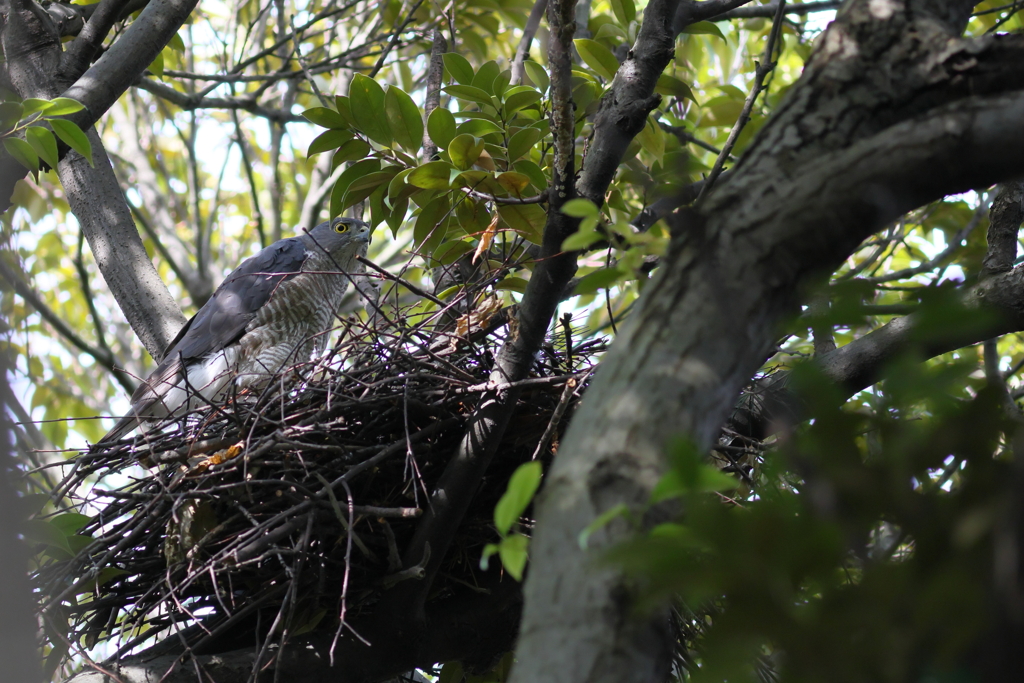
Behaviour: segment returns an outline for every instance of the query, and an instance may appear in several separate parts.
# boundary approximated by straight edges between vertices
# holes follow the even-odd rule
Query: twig
[[[775,46],[783,24],[782,19],[785,7],[785,0],[779,0],[774,17],[772,29],[769,35],[761,61],[757,63],[753,88],[747,97],[739,117],[733,127],[728,138],[695,202],[697,206],[701,205],[703,199],[714,185],[722,171],[725,162],[731,154],[740,134],[748,121],[754,104],[764,85],[765,78],[775,67],[774,57]]]
[[[521,84],[524,71],[524,60],[529,54],[531,45],[547,6],[548,0],[536,0],[527,21],[512,64],[510,84],[515,85]]]

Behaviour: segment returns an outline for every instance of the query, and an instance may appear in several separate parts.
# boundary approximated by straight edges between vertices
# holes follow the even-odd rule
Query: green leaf
[[[13,137],[3,139],[4,148],[10,156],[31,171],[38,171],[39,167],[39,159],[36,153],[28,142],[19,138]]]
[[[510,116],[520,110],[532,105],[541,99],[541,94],[535,90],[531,89],[526,91],[516,92],[506,98],[504,108],[506,116]]]
[[[591,216],[597,216],[599,213],[599,209],[593,202],[588,199],[582,198],[576,198],[565,202],[561,208],[561,212],[569,216],[579,218],[583,218]]]
[[[484,149],[484,140],[467,134],[461,134],[454,138],[448,147],[448,151],[454,166],[460,170],[468,170],[477,161]]]
[[[461,256],[473,250],[473,245],[467,242],[459,240],[446,241],[433,251],[433,258],[438,264],[443,266],[452,264]],[[443,296],[438,298],[445,298]],[[458,289],[459,287],[453,288]]]
[[[163,79],[164,67],[164,60],[163,53],[159,52],[147,69],[158,78]]]
[[[326,107],[314,107],[304,111],[302,116],[312,123],[326,128],[335,129],[342,129],[349,127],[344,117],[338,112],[333,109]]]
[[[543,133],[538,129],[530,127],[522,129],[511,136],[508,145],[508,157],[509,161],[514,161],[528,154],[539,140],[543,137]]]
[[[645,150],[651,154],[660,162],[664,156],[665,148],[665,135],[657,126],[649,117],[642,131],[637,135],[636,139]]]
[[[531,502],[540,484],[543,472],[540,462],[536,461],[530,461],[519,466],[511,476],[506,491],[499,500],[494,510],[494,520],[498,533],[503,536],[507,535],[513,525],[525,511]]]
[[[22,119],[22,105],[18,102],[2,102],[0,105],[0,132],[5,132],[12,129]]]
[[[473,78],[471,85],[480,89],[489,94],[495,94],[493,87],[494,80],[498,76],[500,69],[495,61],[491,60],[482,65]]]
[[[451,76],[457,83],[465,85],[471,85],[474,78],[474,72],[468,60],[460,54],[456,53],[445,53],[443,59],[445,68]]]
[[[496,133],[503,133],[503,129],[492,121],[485,119],[471,119],[464,122],[458,126],[457,131],[459,135],[465,134],[477,137],[481,137]]]
[[[574,44],[581,57],[586,64],[606,80],[612,80],[619,67],[618,61],[608,48],[596,41],[588,39],[575,39]]]
[[[408,184],[425,189],[438,190],[448,190],[451,186],[450,178],[453,167],[451,163],[444,161],[432,161],[418,167],[409,174],[406,180]]]
[[[596,243],[606,239],[605,236],[595,230],[585,230],[581,229],[564,240],[561,248],[565,251],[578,251],[587,249]]]
[[[414,227],[414,242],[421,251],[431,254],[436,247],[443,242],[447,234],[451,207],[449,198],[447,194],[436,198],[424,206],[417,218]]]
[[[340,206],[341,212],[372,195],[378,188],[389,183],[401,168],[397,166],[391,166],[380,171],[365,174],[355,179],[350,183]]]
[[[661,74],[658,79],[655,89],[657,93],[664,95],[674,96],[681,99],[687,99],[696,102],[695,98],[690,87],[684,82],[674,77],[667,74]]]
[[[351,113],[359,129],[372,140],[386,147],[392,147],[392,135],[388,126],[385,110],[385,94],[383,89],[376,81],[358,73],[353,77],[349,90],[349,102],[351,109]]]
[[[341,147],[346,142],[353,139],[353,134],[347,130],[328,130],[315,138],[311,143],[307,151],[307,157]]]
[[[332,167],[336,167],[338,163],[346,161],[352,161],[364,158],[372,149],[368,143],[360,138],[354,138],[339,146],[337,151],[332,158]]]
[[[542,190],[548,187],[548,177],[538,164],[528,159],[521,159],[512,165],[515,170],[528,176],[535,187]]]
[[[507,277],[496,283],[493,287],[494,290],[499,291],[505,290],[518,292],[519,294],[525,293],[528,283],[524,278],[514,277]]]
[[[633,0],[610,0],[612,11],[616,18],[623,27],[627,26],[630,22],[634,20],[636,16],[636,9]]]
[[[513,196],[521,197],[523,192],[530,184],[530,180],[527,175],[512,171],[499,173],[496,178],[498,183]]]
[[[521,534],[514,534],[503,539],[499,544],[499,556],[506,571],[517,581],[522,581],[523,575],[528,558],[529,538]]]
[[[388,124],[393,135],[398,144],[413,154],[421,148],[423,141],[423,128],[422,114],[410,96],[400,89],[394,86],[389,86],[385,98],[385,108]]]
[[[493,102],[490,95],[479,88],[469,85],[450,85],[443,89],[446,93],[460,100],[475,102],[482,105],[493,106]]]
[[[543,66],[531,60],[524,60],[524,69],[531,82],[536,86],[541,93],[547,92],[550,82],[549,76]]]
[[[48,522],[67,536],[74,534],[92,520],[90,516],[74,512],[67,512],[52,516]]]
[[[344,120],[349,127],[356,127],[356,123],[351,113],[351,108],[350,101],[348,96],[339,95],[335,97],[335,102],[338,113]]]
[[[84,109],[84,105],[74,99],[63,97],[57,97],[51,101],[51,106],[46,109],[45,114],[47,118],[75,113]]]
[[[625,278],[627,275],[616,267],[602,268],[591,273],[582,278],[577,284],[572,295],[580,295],[591,294],[608,287]]]
[[[690,25],[683,29],[683,33],[695,35],[713,35],[726,41],[724,34],[714,22],[702,21]]]
[[[58,162],[56,139],[51,131],[41,126],[31,126],[25,130],[26,140],[31,146],[38,156],[52,169],[56,170]]]
[[[376,159],[365,159],[354,163],[342,173],[332,190],[330,205],[330,216],[339,216],[343,210],[341,207],[350,185],[358,178],[380,170],[380,161]]]
[[[21,102],[22,110],[22,117],[26,118],[35,113],[40,112],[44,113],[53,106],[53,103],[49,100],[37,98],[27,98]]]
[[[498,211],[504,221],[514,230],[518,232],[531,242],[535,244],[542,244],[546,218],[546,212],[537,204],[526,204],[524,205],[500,205]]]
[[[438,107],[433,110],[428,118],[427,125],[428,133],[431,139],[438,147],[446,149],[456,134],[456,125],[455,118],[449,110],[441,107]]]

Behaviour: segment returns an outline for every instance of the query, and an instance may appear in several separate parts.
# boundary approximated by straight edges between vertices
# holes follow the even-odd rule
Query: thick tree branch
[[[201,109],[243,110],[277,123],[288,123],[306,121],[302,117],[284,110],[272,109],[261,106],[255,97],[235,97],[227,98],[205,97],[182,92],[151,79],[141,78],[134,84],[139,88],[149,92],[177,106],[186,111],[195,111]]]
[[[772,2],[768,4],[736,8],[715,16],[708,17],[707,21],[724,21],[733,19],[754,18],[770,18],[776,15],[778,2]],[[842,4],[842,0],[820,0],[822,1],[799,4],[786,4],[784,11],[785,16],[794,15],[803,16],[811,13],[837,10]]]
[[[795,311],[800,290],[814,278],[837,267],[865,237],[904,212],[939,197],[1024,174],[1024,133],[1017,124],[1024,107],[1017,66],[993,67],[1004,50],[1020,49],[1018,39],[966,41],[956,38],[971,10],[968,3],[904,7],[884,17],[873,12],[874,4],[854,0],[830,27],[800,80],[725,183],[710,195],[703,214],[687,213],[677,219],[668,256],[613,345],[564,439],[537,506],[537,523],[514,681],[649,681],[667,674],[668,652],[664,613],[636,617],[627,582],[612,568],[596,563],[606,546],[631,535],[628,524],[614,522],[590,537],[590,548],[580,551],[577,535],[600,514],[621,503],[642,510],[665,467],[662,450],[669,436],[685,432],[701,447],[710,446],[742,386],[772,350],[779,322]],[[1004,95],[973,97],[964,84],[972,80]]]
[[[999,273],[1009,271],[1015,262],[1018,243],[1018,234],[1024,218],[1024,182],[1012,181],[1002,185],[993,202],[990,214],[990,224],[988,234],[988,252],[983,262],[986,273]]]
[[[432,38],[424,111],[424,129],[422,149],[422,157],[424,162],[432,160],[438,152],[438,147],[430,138],[427,129],[427,122],[430,115],[440,104],[440,96],[444,70],[443,55],[447,50],[447,43],[440,29],[434,29]]]
[[[531,46],[547,6],[547,0],[536,0],[523,30],[523,34],[517,48],[511,69],[511,75],[510,84],[516,85],[521,83],[524,70],[524,62],[530,51]]]
[[[76,78],[86,71],[90,62],[99,51],[103,42],[114,23],[119,19],[125,8],[132,0],[102,0],[85,23],[81,31],[68,47],[61,59],[61,68],[63,76],[70,79]]]
[[[645,125],[649,113],[661,102],[661,97],[653,92],[655,84],[674,54],[673,17],[677,14],[678,0],[652,0],[645,10],[643,22],[635,44],[620,67],[609,90],[602,98],[599,109],[594,118],[594,137],[588,149],[587,159],[577,183],[577,190],[580,196],[589,199],[599,206],[603,205],[605,193],[629,144]]]

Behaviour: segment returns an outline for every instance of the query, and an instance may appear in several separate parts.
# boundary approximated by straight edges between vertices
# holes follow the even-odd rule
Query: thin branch
[[[740,134],[748,121],[754,104],[764,85],[765,78],[775,67],[774,57],[775,46],[783,24],[782,19],[785,6],[785,0],[779,0],[773,22],[772,30],[769,35],[761,61],[756,65],[754,85],[747,97],[739,117],[733,127],[728,138],[695,202],[699,206],[704,198],[713,187],[723,168],[725,162],[731,154]]]
[[[422,149],[422,158],[424,162],[432,160],[438,153],[438,148],[429,135],[427,125],[430,114],[440,105],[440,96],[444,70],[443,55],[447,50],[447,44],[440,29],[434,29],[432,38],[432,42],[427,80],[424,113],[424,129]]]
[[[374,78],[383,66],[386,59],[389,54],[395,47],[398,42],[401,35],[413,20],[415,13],[419,8],[423,4],[424,0],[418,0],[409,11],[404,22],[395,29],[388,44],[381,54],[373,69],[367,74],[370,78]]]
[[[777,11],[777,3],[773,2],[769,4],[738,8],[707,18],[708,21],[723,21],[733,19],[758,18],[769,18],[774,17]],[[800,4],[787,4],[783,14],[804,16],[812,13],[837,10],[842,4],[842,0],[821,0],[823,1]]]
[[[136,87],[149,92],[187,111],[194,111],[200,109],[244,110],[277,123],[301,122],[306,120],[300,116],[284,110],[272,109],[260,106],[254,97],[239,97],[225,98],[203,97],[182,92],[151,79],[143,78],[135,82]]]
[[[11,288],[29,304],[56,332],[73,346],[91,357],[100,365],[110,371],[117,381],[130,393],[134,392],[134,384],[131,380],[123,371],[116,367],[113,355],[109,350],[94,346],[83,339],[26,284],[4,261],[0,258],[0,277],[7,281]]]
[[[524,72],[524,61],[529,54],[531,45],[540,24],[541,19],[547,6],[547,0],[536,0],[527,21],[512,64],[510,84],[517,85],[521,83]]]

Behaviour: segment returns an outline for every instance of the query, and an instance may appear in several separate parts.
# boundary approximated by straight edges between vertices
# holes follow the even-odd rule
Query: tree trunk
[[[625,521],[614,522],[590,537],[586,550],[577,543],[580,532],[602,513],[621,503],[640,510],[666,466],[662,452],[669,437],[685,433],[702,448],[710,446],[741,388],[771,352],[779,324],[797,311],[802,292],[814,278],[830,273],[867,236],[906,211],[943,195],[989,184],[1024,173],[1024,136],[1014,119],[1024,114],[1024,94],[1008,53],[1021,50],[1022,40],[959,40],[971,3],[919,3],[912,6],[864,1],[850,4],[823,37],[803,76],[730,177],[701,210],[676,218],[669,255],[612,347],[567,434],[540,497],[514,681],[652,681],[668,675],[667,619],[664,612],[636,616],[627,580],[613,568],[599,563],[603,549],[632,533]]]

